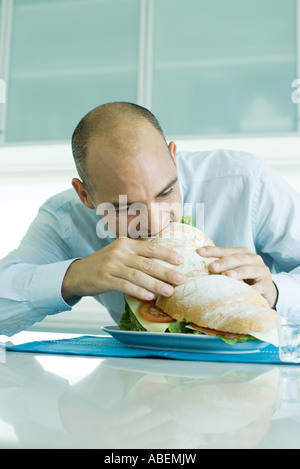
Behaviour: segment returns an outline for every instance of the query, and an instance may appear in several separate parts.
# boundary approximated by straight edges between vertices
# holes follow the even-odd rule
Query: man
[[[265,297],[272,308],[276,308],[280,314],[300,312],[300,196],[273,171],[257,158],[248,154],[218,150],[213,152],[183,153],[177,155],[174,141],[167,144],[157,119],[147,110],[134,104],[116,102],[99,106],[87,114],[76,127],[72,139],[72,150],[80,179],[72,179],[73,188],[53,197],[43,205],[17,250],[10,253],[0,264],[0,333],[10,336],[51,314],[69,310],[82,296],[93,296],[108,309],[117,324],[124,309],[124,293],[143,299],[151,299],[157,294],[172,295],[175,287],[186,280],[165,264],[154,261],[158,258],[176,266],[183,261],[174,250],[147,241],[126,236],[138,215],[130,209],[135,205],[147,207],[135,228],[144,237],[154,236],[172,221],[181,222],[183,204],[189,202],[194,210],[197,203],[204,204],[205,232],[218,245],[201,250],[200,255],[220,258],[210,266],[212,273],[221,273],[249,283]],[[115,237],[104,236],[97,210],[104,219],[107,215],[101,211],[103,207],[114,207],[116,226]],[[196,219],[196,226],[201,229],[200,221]]]

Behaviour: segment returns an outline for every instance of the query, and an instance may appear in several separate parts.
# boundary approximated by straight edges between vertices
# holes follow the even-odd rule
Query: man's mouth
[[[148,237],[155,237],[160,233],[169,227],[170,224],[176,221],[175,218],[175,214],[173,213],[170,214],[170,219],[168,224],[166,226],[156,233],[148,233]]]

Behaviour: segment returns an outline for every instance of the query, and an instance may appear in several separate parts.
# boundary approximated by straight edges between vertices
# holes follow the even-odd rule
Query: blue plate
[[[176,333],[167,333],[136,331],[126,331],[120,330],[118,326],[106,326],[101,329],[119,341],[131,347],[146,349],[170,351],[193,352],[197,353],[201,352],[218,353],[241,353],[258,352],[260,349],[269,345],[268,343],[259,340],[240,343],[233,345],[228,344],[219,338],[205,335],[182,334]]]

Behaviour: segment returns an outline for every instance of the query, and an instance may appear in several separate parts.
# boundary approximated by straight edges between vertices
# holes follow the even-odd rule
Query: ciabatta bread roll
[[[211,274],[208,269],[209,264],[214,258],[203,258],[196,252],[197,248],[206,245],[214,246],[214,242],[200,231],[190,225],[180,224],[172,224],[152,241],[161,244],[165,244],[174,248],[185,258],[185,262],[179,266],[168,266],[185,274],[188,280],[182,285],[176,286],[174,294],[170,297],[157,296],[156,304],[162,311],[178,321],[185,320],[189,323],[193,323],[199,326],[219,331],[240,334],[251,334],[251,332],[261,332],[273,329],[277,326],[277,312],[271,309],[265,298],[249,285],[244,282],[222,275]]]
[[[186,262],[178,266],[171,265],[164,261],[154,259],[158,262],[178,271],[187,276],[196,276],[202,274],[209,274],[208,265],[216,258],[205,258],[200,256],[195,250],[204,246],[215,246],[215,243],[201,231],[189,225],[181,223],[171,223],[168,228],[162,231],[154,238],[151,241],[173,248],[183,256]]]
[[[277,313],[270,308],[266,300],[257,292],[251,287],[245,283],[228,277],[224,275],[216,275],[216,274],[191,277],[187,277],[186,283],[175,288],[175,293],[170,297],[157,296],[156,305],[164,311],[168,315],[179,321],[184,320],[191,322],[199,326],[225,332],[241,334],[251,334],[251,332],[267,331],[273,329],[277,324]]]

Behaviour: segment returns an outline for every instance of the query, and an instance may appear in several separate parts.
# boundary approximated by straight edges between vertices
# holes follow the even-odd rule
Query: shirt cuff
[[[298,279],[293,275],[286,273],[281,273],[279,274],[273,274],[272,278],[278,290],[278,297],[276,305],[276,310],[280,316],[291,316],[294,314],[300,314],[300,283]]]
[[[30,283],[29,294],[29,303],[31,307],[41,313],[49,315],[71,310],[72,308],[81,298],[76,296],[70,299],[66,303],[61,294],[62,284],[65,275],[70,265],[78,258],[51,264],[43,265],[37,267]]]

